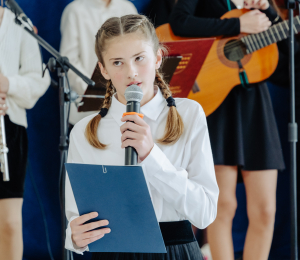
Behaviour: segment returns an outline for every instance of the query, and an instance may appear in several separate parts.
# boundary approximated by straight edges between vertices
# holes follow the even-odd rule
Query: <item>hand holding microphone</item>
[[[121,121],[126,122],[119,128],[122,134],[121,139],[122,145],[121,147],[126,149],[125,152],[125,165],[135,165],[137,162],[137,155],[140,161],[142,161],[147,157],[153,148],[154,144],[152,137],[151,130],[148,124],[141,118],[137,114],[133,114],[122,117]],[[140,102],[143,97],[143,93],[141,89],[136,85],[131,85],[126,89],[125,93],[125,97],[127,101],[126,112],[133,112],[140,113]]]
[[[147,157],[153,148],[154,144],[152,137],[151,130],[148,124],[142,119],[137,115],[127,115],[120,120],[127,123],[121,125],[120,130],[122,134],[121,138],[122,144],[121,148],[129,147],[133,147],[136,151],[138,155],[139,160],[142,161]]]

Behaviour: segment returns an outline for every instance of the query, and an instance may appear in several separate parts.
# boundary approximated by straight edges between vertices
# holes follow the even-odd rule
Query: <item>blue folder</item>
[[[138,166],[112,166],[81,164],[66,163],[65,165],[70,181],[80,215],[86,214],[92,212],[98,212],[98,217],[92,220],[95,221],[105,219],[109,221],[108,227],[111,228],[111,233],[107,234],[102,238],[90,244],[88,249],[92,252],[125,252],[148,253],[167,253],[151,200],[142,167]]]

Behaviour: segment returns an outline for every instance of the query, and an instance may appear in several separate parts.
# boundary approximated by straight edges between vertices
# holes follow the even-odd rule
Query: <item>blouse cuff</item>
[[[141,163],[146,169],[146,180],[147,178],[151,184],[151,178],[156,175],[156,173],[162,170],[170,169],[175,169],[173,165],[171,163],[166,156],[156,144],[155,143],[150,153]]]
[[[89,251],[88,246],[84,247],[81,248],[75,245],[72,240],[71,233],[71,229],[70,225],[71,221],[77,218],[79,216],[75,216],[71,217],[68,223],[68,225],[66,231],[65,248],[78,254],[84,255],[83,254],[84,251]]]
[[[7,95],[13,96],[17,94],[18,92],[17,83],[17,79],[13,77],[7,77],[9,82],[9,86],[8,90]]]

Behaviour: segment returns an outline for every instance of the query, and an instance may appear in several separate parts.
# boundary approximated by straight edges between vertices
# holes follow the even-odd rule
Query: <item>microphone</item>
[[[16,16],[21,18],[24,22],[28,22],[28,18],[20,7],[15,0],[6,0],[6,2],[5,3],[8,8],[11,9],[12,12],[15,13]]]
[[[141,101],[143,97],[143,93],[140,87],[136,85],[130,85],[125,91],[125,98],[127,102],[126,111],[127,112],[134,112],[139,113],[140,111],[140,101]],[[136,165],[137,163],[137,154],[136,150],[132,147],[126,147],[125,150],[125,165]]]

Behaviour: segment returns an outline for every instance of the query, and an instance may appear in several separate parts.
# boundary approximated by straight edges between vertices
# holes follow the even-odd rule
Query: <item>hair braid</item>
[[[85,135],[89,143],[94,147],[100,149],[104,149],[108,146],[106,145],[101,143],[98,138],[97,134],[98,126],[102,117],[99,113],[91,120],[89,122],[86,127],[85,131]],[[106,92],[102,107],[103,108],[107,108],[108,110],[111,105],[112,97],[115,92],[115,90],[113,86],[111,81],[109,80],[107,83]]]
[[[165,133],[163,137],[157,141],[162,144],[172,144],[174,143],[179,139],[182,134],[184,129],[184,125],[182,119],[175,106],[171,106],[169,109],[166,126],[165,129]],[[164,80],[161,73],[157,70],[156,73],[155,81],[157,85],[160,89],[165,99],[166,99],[173,95],[169,88],[167,83]]]

